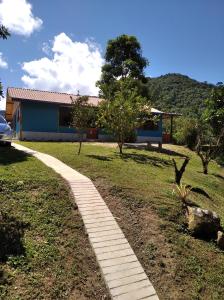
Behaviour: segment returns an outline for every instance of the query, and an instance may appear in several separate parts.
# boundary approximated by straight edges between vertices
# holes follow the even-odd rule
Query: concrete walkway
[[[91,244],[94,251],[105,281],[110,293],[112,299],[117,300],[135,300],[140,299],[159,300],[157,294],[127,240],[104,201],[90,179],[76,171],[59,160],[49,155],[32,150],[17,144],[12,144],[16,149],[27,153],[34,156],[63,177],[67,181],[70,186],[85,226]]]

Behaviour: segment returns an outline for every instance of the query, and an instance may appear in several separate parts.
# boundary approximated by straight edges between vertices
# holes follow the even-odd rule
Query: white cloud
[[[98,94],[98,90],[95,85],[96,81],[100,78],[101,68],[104,61],[101,55],[99,48],[92,42],[85,42],[83,43],[71,40],[65,33],[58,34],[60,35],[55,36],[51,50],[52,58],[44,57],[38,60],[34,60],[29,62],[23,62],[22,69],[28,73],[21,78],[26,87],[40,89],[57,91],[71,93],[75,93],[79,90],[81,94],[96,95]]]
[[[51,48],[49,44],[49,43],[44,42],[42,45],[42,50],[45,54],[49,56],[51,53]]]
[[[0,68],[8,68],[8,64],[3,57],[3,55],[1,51],[0,54]]]
[[[32,5],[25,0],[0,0],[0,22],[9,29],[9,31],[20,35],[29,36],[34,32],[32,31],[38,30],[41,26],[43,22],[40,18],[34,16],[32,12]]]

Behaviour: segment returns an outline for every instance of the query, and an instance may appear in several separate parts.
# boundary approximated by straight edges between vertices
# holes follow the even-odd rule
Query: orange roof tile
[[[9,97],[13,99],[23,100],[30,101],[38,101],[62,104],[71,104],[71,96],[73,100],[74,100],[79,96],[71,94],[57,92],[45,91],[28,89],[20,88],[9,87],[7,91]],[[90,105],[97,106],[102,100],[101,98],[93,96],[89,96],[89,100],[88,101]]]

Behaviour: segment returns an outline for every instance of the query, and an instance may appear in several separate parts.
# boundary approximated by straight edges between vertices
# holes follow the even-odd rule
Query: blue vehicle
[[[0,117],[0,145],[4,145],[11,146],[11,143],[13,135],[13,131],[10,126],[10,122],[9,124],[1,114]]]

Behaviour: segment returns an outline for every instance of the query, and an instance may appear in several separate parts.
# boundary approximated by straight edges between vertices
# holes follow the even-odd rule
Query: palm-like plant
[[[176,184],[174,189],[173,190],[173,194],[175,194],[179,197],[182,202],[183,206],[186,207],[187,203],[187,201],[186,203],[187,198],[191,192],[191,187],[187,186],[183,184],[178,185]]]

